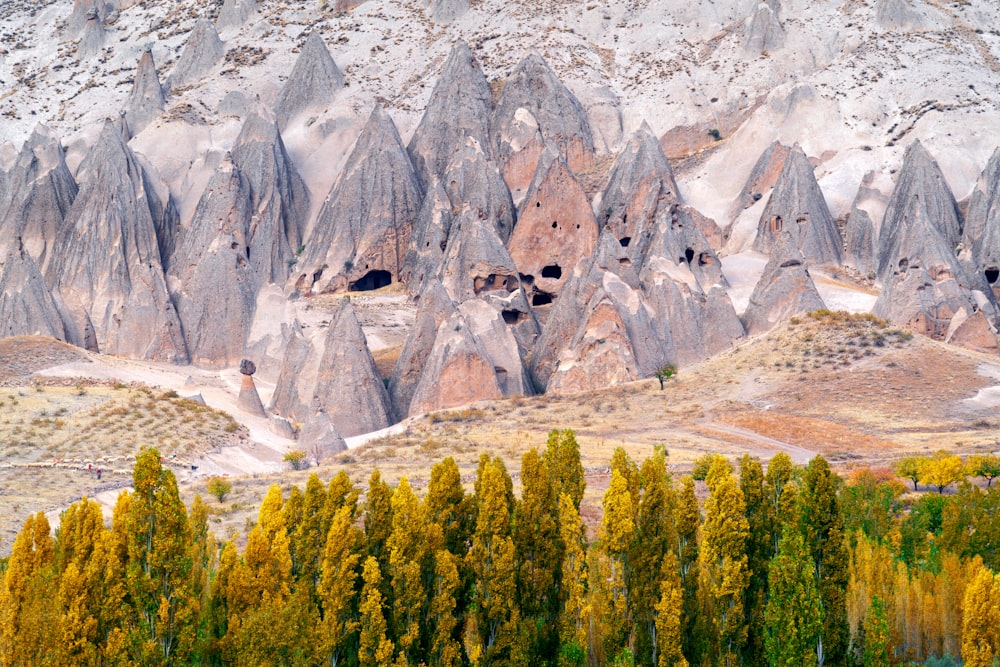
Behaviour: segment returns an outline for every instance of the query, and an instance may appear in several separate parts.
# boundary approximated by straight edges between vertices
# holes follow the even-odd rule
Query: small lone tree
[[[986,454],[971,457],[968,463],[968,473],[973,476],[982,477],[986,479],[988,488],[991,487],[993,478],[1000,477],[1000,456],[993,454]]]
[[[914,457],[906,457],[895,462],[894,467],[896,474],[905,479],[912,481],[914,489],[917,492],[917,485],[920,480],[923,467],[926,460],[924,457]]]
[[[232,490],[232,483],[228,480],[224,478],[216,476],[209,479],[206,485],[208,492],[213,496],[221,503],[224,499]]]
[[[284,455],[283,460],[291,465],[293,470],[302,470],[308,467],[308,462],[306,453],[304,451],[296,449],[288,452]]]
[[[659,381],[661,391],[664,389],[666,380],[676,376],[677,372],[677,368],[672,364],[667,364],[656,371],[655,376]]]

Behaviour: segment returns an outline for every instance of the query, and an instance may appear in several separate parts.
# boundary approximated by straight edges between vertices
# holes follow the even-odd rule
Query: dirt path
[[[795,464],[806,465],[818,452],[761,435],[751,430],[710,420],[703,420],[698,422],[704,431],[713,431],[753,442],[761,446],[761,450],[753,450],[752,453],[759,456],[763,459],[769,459],[779,451],[787,453]]]

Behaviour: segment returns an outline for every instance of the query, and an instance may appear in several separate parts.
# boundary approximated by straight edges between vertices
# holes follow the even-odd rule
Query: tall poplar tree
[[[372,556],[367,556],[363,566],[363,584],[360,603],[360,634],[358,658],[359,667],[390,667],[395,650],[393,644],[387,635],[387,625],[383,610],[382,596],[380,591],[381,577],[378,561]]]
[[[611,658],[617,656],[628,647],[629,620],[628,615],[629,605],[626,578],[629,551],[635,532],[634,511],[626,477],[617,468],[613,468],[610,484],[603,498],[603,514],[599,542],[604,572],[601,577],[604,593],[603,643],[605,654]]]
[[[578,512],[585,490],[586,482],[580,456],[579,446],[576,439],[575,430],[550,430],[544,455],[544,459],[553,477],[556,490],[556,497],[563,493],[568,493]]]
[[[764,642],[766,649],[767,663],[773,667],[806,667],[818,665],[817,644],[822,624],[820,599],[816,586],[812,564],[800,533],[793,527],[788,526],[783,532],[778,553],[771,562],[769,568],[770,596],[766,604]]]
[[[701,522],[701,513],[695,490],[695,482],[691,476],[685,476],[682,481],[682,485],[677,501],[675,513],[676,529],[676,546],[675,550],[683,596],[682,631],[684,653],[689,663],[694,665],[701,652],[696,634],[698,615],[698,576],[699,546],[698,533]]]
[[[750,576],[744,603],[746,608],[748,632],[742,663],[747,667],[761,667],[766,664],[764,640],[764,616],[767,597],[769,563],[773,555],[772,549],[773,515],[772,508],[766,497],[763,469],[759,460],[744,454],[740,464],[740,488],[744,496],[749,530],[747,553]]]

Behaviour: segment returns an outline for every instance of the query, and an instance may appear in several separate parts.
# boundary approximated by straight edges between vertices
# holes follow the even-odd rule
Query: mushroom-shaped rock
[[[593,160],[594,144],[585,110],[577,99],[559,79],[542,57],[532,53],[523,59],[505,81],[491,120],[491,133],[504,176],[516,201],[520,201],[537,170],[537,163],[546,145],[554,144],[571,169],[576,173],[590,166]]]
[[[249,246],[248,256],[255,277],[261,284],[272,283],[284,284],[287,279],[297,251],[302,244],[302,228],[309,209],[308,191],[287,153],[278,128],[274,121],[252,113],[246,120],[232,150],[232,161],[242,171],[250,186],[253,219],[247,242]]]
[[[886,199],[878,190],[870,187],[873,174],[869,172],[861,184],[849,214],[845,230],[845,246],[844,265],[855,269],[865,275],[874,275],[876,269],[875,258],[877,247],[877,232],[874,219],[880,220],[885,209]]]
[[[248,259],[250,252],[248,238],[251,216],[249,185],[238,168],[227,161],[211,179],[197,206],[191,225],[169,271],[180,283],[174,297],[191,361],[202,366],[220,368],[231,366],[241,358],[255,312],[257,277]]]
[[[106,35],[101,18],[96,9],[92,9],[87,12],[87,16],[82,36],[76,50],[77,56],[82,60],[90,59],[96,56],[103,49],[106,39]]]
[[[842,242],[839,231],[816,181],[812,166],[802,149],[797,145],[792,148],[784,164],[781,173],[758,224],[758,229],[753,248],[759,252],[769,253],[779,235],[789,235],[806,261],[824,264],[840,264],[842,260]]]
[[[879,244],[877,260],[877,272],[883,280],[897,269],[902,259],[913,259],[912,249],[922,244],[927,251],[932,243],[936,250],[934,257],[925,257],[926,262],[945,261],[950,264],[954,262],[954,250],[960,239],[961,226],[956,201],[938,165],[918,140],[907,148],[899,175],[886,209],[879,232]],[[946,260],[942,254],[951,258]]]
[[[224,56],[224,45],[211,21],[207,19],[199,19],[191,32],[169,78],[166,83],[166,88],[170,90],[195,83],[213,71]]]
[[[421,207],[423,191],[393,122],[380,108],[376,107],[356,142],[343,170],[321,210],[293,278],[298,292],[324,293],[382,287],[398,279],[413,228]]]
[[[539,161],[539,170],[521,206],[517,223],[508,245],[510,254],[525,282],[525,288],[531,292],[533,300],[548,299],[558,295],[570,272],[580,259],[592,253],[598,237],[598,227],[585,192],[564,160],[551,154]]]
[[[741,211],[754,205],[766,192],[774,187],[778,180],[791,149],[775,140],[765,150],[758,159],[753,168],[736,200],[734,215],[738,215]]]
[[[106,122],[97,140],[80,167],[80,189],[60,229],[45,278],[61,298],[61,308],[69,342],[110,354],[182,363],[188,359],[179,319],[168,293],[162,267],[155,222],[151,209],[156,196],[147,187],[148,178],[134,155],[110,122]]]
[[[410,408],[410,414],[419,414],[435,410],[455,407],[476,401],[500,398],[504,393],[504,384],[512,372],[497,367],[485,346],[486,341],[476,335],[474,326],[462,312],[457,311],[440,325],[435,338],[435,342],[420,381],[416,386]]]
[[[17,238],[6,256],[0,256],[0,337],[23,335],[42,335],[62,340],[66,338],[62,320],[52,296],[31,256]]]
[[[755,56],[760,55],[765,52],[773,52],[781,48],[785,41],[785,32],[775,11],[765,2],[759,2],[749,23],[743,45],[744,54]]]
[[[754,289],[742,318],[747,334],[753,336],[767,332],[779,323],[799,314],[823,309],[825,305],[817,290],[805,265],[804,260],[795,243],[787,234],[778,239],[767,265]]]
[[[654,224],[660,211],[680,202],[679,192],[673,173],[658,141],[645,124],[631,138],[625,148],[616,158],[600,202],[597,219],[598,225],[611,231],[623,246],[629,248],[628,255],[636,264],[640,263],[652,234]]]
[[[333,99],[336,92],[344,86],[344,76],[334,61],[320,33],[315,31],[308,35],[289,77],[283,85],[274,108],[280,126],[284,128],[292,118],[308,109],[317,108],[327,105]]]
[[[216,26],[219,31],[230,29],[237,29],[250,22],[258,15],[259,10],[256,0],[225,0],[216,20]]]
[[[322,357],[319,365],[312,403],[327,414],[343,437],[351,437],[385,428],[394,421],[389,397],[382,379],[378,373],[364,334],[349,300],[343,299],[330,325]]]
[[[320,411],[309,418],[303,426],[298,438],[298,447],[312,457],[318,466],[324,458],[347,450],[347,445],[334,423],[325,412]]]
[[[493,152],[489,132],[489,120],[492,109],[492,92],[477,60],[465,42],[460,40],[452,47],[420,122],[409,143],[408,150],[416,170],[425,187],[429,189],[434,178],[443,178],[456,150],[465,144],[467,138],[474,139],[488,158]]]
[[[69,171],[61,144],[57,136],[43,125],[39,125],[24,145],[8,177],[10,201],[5,213],[0,205],[0,229],[7,239],[20,238],[26,251],[33,257],[39,271],[44,275],[51,257],[52,248],[55,243],[58,230],[78,191],[77,185]]]
[[[132,134],[138,134],[156,118],[161,114],[164,108],[165,98],[157,73],[151,50],[145,50],[139,61],[132,91],[125,106],[125,117],[129,128]]]
[[[256,369],[252,361],[244,359],[240,362],[241,386],[237,402],[237,407],[246,412],[257,416],[266,417],[266,413],[258,393],[252,376]]]
[[[420,380],[434,346],[438,329],[455,311],[455,304],[439,281],[430,281],[419,295],[418,307],[414,325],[405,342],[388,385],[388,389],[396,414],[403,416],[410,414],[410,407],[415,389]]]

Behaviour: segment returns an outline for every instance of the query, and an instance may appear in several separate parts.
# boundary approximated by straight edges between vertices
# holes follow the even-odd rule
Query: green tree
[[[884,602],[877,595],[872,598],[864,624],[865,640],[862,662],[865,667],[889,667],[892,663],[889,650],[890,642],[890,635],[888,618]]]
[[[818,664],[817,647],[822,625],[821,603],[815,580],[812,564],[801,535],[794,527],[786,526],[779,544],[779,551],[769,565],[770,596],[766,604],[764,641],[768,663],[773,667],[805,667]]]
[[[677,559],[673,552],[668,551],[663,560],[663,574],[660,584],[660,597],[656,606],[655,635],[658,657],[654,667],[687,667],[688,663],[683,653],[682,621],[683,609],[683,591],[678,573]]]
[[[471,499],[467,497],[461,481],[461,475],[457,465],[452,457],[448,457],[432,467],[430,480],[425,500],[428,520],[440,526],[443,536],[445,548],[458,557],[463,558],[467,550],[467,542],[471,536],[473,525],[472,520]]]
[[[784,524],[794,520],[794,505],[795,495],[794,480],[796,472],[796,468],[788,454],[784,452],[779,452],[769,461],[765,477],[765,491],[773,522],[771,533],[772,546],[770,558],[777,554],[779,542]]]
[[[750,576],[744,599],[748,627],[747,640],[743,654],[743,664],[749,667],[765,665],[764,627],[768,585],[768,569],[772,554],[772,537],[774,518],[773,511],[765,493],[763,468],[759,460],[746,455],[740,461],[740,488],[744,497],[749,531],[747,543],[747,554]]]
[[[677,542],[675,552],[677,557],[678,569],[683,595],[682,629],[684,654],[690,663],[694,664],[696,656],[700,657],[699,642],[696,633],[698,614],[698,574],[699,548],[698,533],[701,523],[701,515],[693,478],[689,476],[683,479],[675,513]]]
[[[904,479],[912,480],[914,491],[918,489],[917,485],[921,478],[923,467],[927,459],[924,457],[916,457],[913,456],[900,459],[895,462],[893,467],[897,475]]]
[[[392,531],[386,543],[389,554],[389,573],[393,592],[392,623],[400,659],[405,659],[407,665],[419,664],[423,649],[420,642],[425,605],[429,591],[425,591],[422,576],[427,554],[427,523],[424,508],[412,490],[407,478],[402,477],[391,498],[392,520]]]
[[[209,494],[216,498],[219,503],[223,502],[225,498],[232,490],[232,482],[225,478],[216,476],[209,479],[206,483],[206,487]]]
[[[743,495],[728,463],[721,457],[717,457],[713,462],[706,479],[710,494],[705,504],[705,518],[700,556],[703,571],[706,577],[706,591],[712,605],[712,650],[715,664],[727,667],[738,664],[741,650],[746,641],[747,630],[744,597],[749,581],[747,546],[749,535],[749,524],[746,518],[746,507]]]
[[[561,611],[559,624],[560,652],[573,665],[579,664],[574,661],[581,656],[585,656],[589,644],[587,596],[588,583],[587,579],[586,540],[586,529],[581,520],[579,513],[569,493],[561,493],[559,500],[559,520],[560,540],[565,549],[562,565]]]
[[[350,506],[344,505],[334,515],[327,537],[321,564],[321,576],[317,591],[323,610],[319,649],[325,664],[335,667],[348,660],[348,656],[357,652],[356,635],[360,626],[354,614],[357,607],[355,587],[359,576],[358,567],[361,556],[361,536],[358,529],[353,525],[353,512]]]
[[[605,594],[603,627],[604,633],[603,641],[605,654],[609,656],[617,656],[627,647],[629,626],[628,611],[629,607],[626,580],[629,550],[635,533],[634,512],[627,479],[617,468],[613,467],[611,481],[603,499],[603,513],[599,543],[606,572],[601,573]]]
[[[431,643],[429,655],[429,664],[435,667],[459,667],[462,663],[461,645],[457,636],[459,622],[457,606],[457,596],[461,584],[458,569],[458,558],[446,549],[438,550],[434,560],[435,565],[428,620],[429,630],[431,634]]]
[[[556,497],[563,493],[568,493],[578,511],[584,494],[586,484],[584,475],[584,471],[580,458],[579,446],[576,439],[575,431],[568,429],[562,431],[556,430],[550,431],[544,456],[544,461],[553,477],[556,490]]]
[[[805,469],[799,500],[799,529],[804,538],[807,550],[811,557],[823,611],[823,627],[817,652],[823,664],[837,667],[846,664],[849,638],[846,604],[849,559],[843,531],[843,522],[836,494],[837,479],[823,456],[815,456]]]

